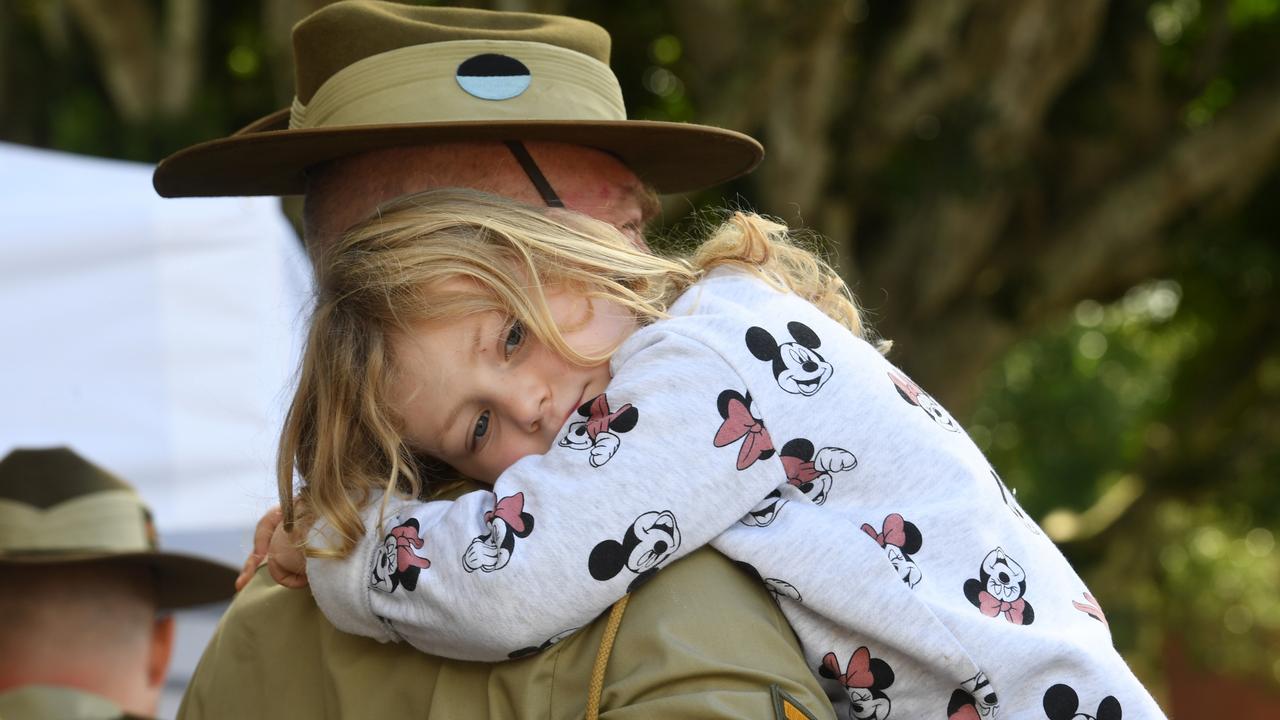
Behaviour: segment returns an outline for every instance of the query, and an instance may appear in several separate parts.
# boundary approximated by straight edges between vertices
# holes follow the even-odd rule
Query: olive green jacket
[[[306,590],[288,590],[274,583],[264,568],[233,601],[197,668],[178,714],[179,720],[244,720],[261,717],[428,719],[514,718],[577,719],[584,717],[593,665],[607,624],[605,616],[537,656],[491,665],[448,660],[423,654],[404,644],[385,644],[339,632],[327,622]],[[624,611],[604,677],[600,717],[611,720],[662,718],[784,718],[794,720],[835,718],[835,713],[806,664],[790,626],[763,587],[713,550],[701,550],[663,570],[633,595]]]

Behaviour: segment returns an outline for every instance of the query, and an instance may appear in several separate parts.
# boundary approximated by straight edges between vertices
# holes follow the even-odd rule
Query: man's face
[[[535,206],[544,202],[509,150],[499,142],[458,142],[380,150],[336,161],[314,172],[308,183],[306,215],[307,244],[313,254],[351,226],[368,217],[376,207],[401,196],[434,188],[465,187],[502,195]],[[642,229],[658,210],[656,198],[632,172],[613,157],[601,151],[564,143],[527,141],[526,148],[567,208],[612,224],[643,247]]]

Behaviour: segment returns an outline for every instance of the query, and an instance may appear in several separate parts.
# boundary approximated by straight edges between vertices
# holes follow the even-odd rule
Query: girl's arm
[[[546,455],[525,457],[501,475],[490,492],[469,493],[452,502],[389,502],[381,525],[377,500],[363,512],[368,531],[350,557],[340,561],[309,558],[307,572],[318,604],[339,629],[384,640],[402,639],[431,654],[488,662],[538,651],[590,621],[657,570],[707,542],[739,520],[786,477],[765,430],[752,412],[742,379],[719,354],[698,341],[652,328],[637,332],[615,359],[614,378],[606,392],[583,406]],[[326,527],[318,524],[311,539],[323,546]]]

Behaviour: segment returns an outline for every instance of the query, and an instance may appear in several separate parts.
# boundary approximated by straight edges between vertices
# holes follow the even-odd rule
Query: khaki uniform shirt
[[[144,720],[135,716],[127,714],[111,701],[98,695],[74,688],[46,685],[31,685],[0,692],[0,720]]]
[[[336,631],[322,615],[309,592],[278,587],[263,568],[231,604],[192,678],[178,715],[180,720],[212,720],[266,717],[430,719],[513,718],[578,719],[584,717],[593,665],[606,627],[605,616],[539,655],[499,664],[470,663],[428,656],[404,644],[386,644]],[[672,565],[636,591],[625,609],[604,677],[600,717],[615,720],[659,718],[783,718],[794,720],[834,719],[835,712],[807,666],[791,628],[764,588],[716,552],[703,549]]]

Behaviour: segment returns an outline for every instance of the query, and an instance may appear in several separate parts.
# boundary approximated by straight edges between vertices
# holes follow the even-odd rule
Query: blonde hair
[[[495,310],[521,320],[534,336],[572,362],[588,365],[608,358],[582,356],[566,343],[549,311],[543,287],[556,286],[590,297],[607,299],[631,311],[641,325],[662,318],[675,298],[714,267],[730,265],[752,272],[776,289],[793,291],[862,338],[866,336],[857,306],[840,276],[818,256],[793,244],[787,227],[754,214],[734,213],[690,257],[666,259],[636,248],[620,231],[605,223],[563,211],[529,207],[502,197],[466,189],[430,190],[395,200],[328,248],[317,264],[317,300],[303,357],[299,381],[282,433],[277,470],[280,497],[287,524],[322,516],[329,524],[336,547],[307,549],[315,556],[345,557],[365,531],[359,513],[374,490],[423,497],[424,475],[434,474],[429,463],[406,445],[388,399],[396,364],[389,339],[419,323]],[[302,477],[296,519],[293,499],[295,470]]]

